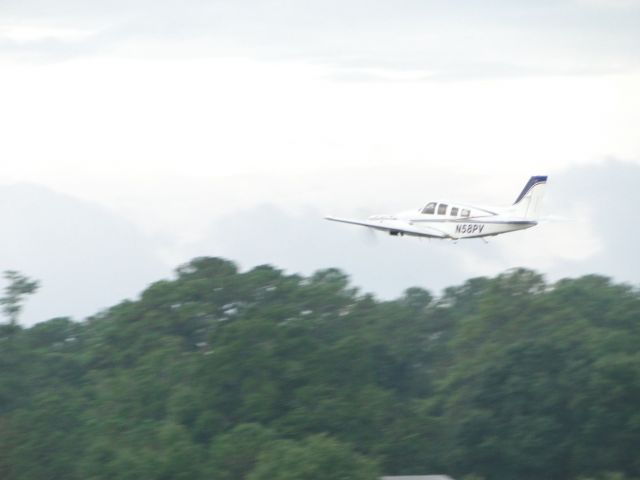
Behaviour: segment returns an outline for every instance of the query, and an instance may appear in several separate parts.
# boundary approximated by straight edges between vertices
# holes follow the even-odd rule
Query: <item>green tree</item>
[[[381,301],[352,287],[346,274],[331,268],[307,277],[292,275],[266,264],[241,273],[233,263],[220,258],[197,258],[176,270],[176,277],[153,283],[136,301],[125,301],[81,323],[59,317],[26,329],[16,325],[25,294],[38,284],[14,272],[14,287],[2,300],[9,322],[0,326],[0,476],[3,480],[65,478],[107,479],[274,480],[334,478],[361,480],[377,478],[379,470],[390,475],[415,475],[442,471],[459,478],[580,480],[640,479],[640,417],[637,406],[640,400],[640,290],[594,275],[547,284],[537,272],[518,269],[490,278],[474,278],[435,297],[421,288],[410,288],[396,300]]]
[[[257,465],[253,472],[248,476],[248,480],[323,480],[332,479],[355,480],[375,480],[379,478],[379,470],[376,462],[354,452],[348,445],[323,435],[317,435],[308,438],[301,442],[281,441],[276,443],[269,449],[259,456]]]
[[[15,326],[18,321],[20,313],[23,307],[24,297],[35,293],[39,287],[39,282],[30,279],[17,271],[12,270],[6,270],[3,274],[4,279],[9,283],[5,288],[5,296],[0,299],[0,305],[2,305],[2,310],[8,321],[11,326]]]
[[[254,468],[259,454],[270,446],[277,438],[274,432],[257,424],[241,424],[229,432],[219,436],[212,442],[209,460],[210,466],[208,470],[216,480],[243,480]]]

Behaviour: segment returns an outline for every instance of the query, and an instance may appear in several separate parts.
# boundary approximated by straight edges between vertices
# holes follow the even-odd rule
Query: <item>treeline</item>
[[[153,283],[137,301],[126,301],[81,323],[61,317],[24,329],[11,322],[0,328],[0,479],[51,479],[372,480],[380,475],[446,473],[457,478],[500,480],[640,479],[640,292],[597,275],[547,284],[539,273],[517,269],[492,278],[474,278],[436,298],[424,289],[411,288],[395,301],[380,301],[351,287],[348,277],[333,268],[308,276],[288,275],[268,265],[241,274],[232,262],[217,258],[199,258],[179,268],[175,279]]]

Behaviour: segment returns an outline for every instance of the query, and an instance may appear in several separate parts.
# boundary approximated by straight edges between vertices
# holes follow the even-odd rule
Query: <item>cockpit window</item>
[[[436,202],[430,202],[423,208],[422,213],[425,214],[434,214],[436,205]]]
[[[458,207],[452,207],[451,210],[450,215],[453,216],[457,216],[458,214]]]
[[[462,209],[461,214],[462,217],[469,217],[470,215],[470,211],[467,209]]]
[[[439,204],[438,209],[438,215],[445,215],[447,210],[448,206],[447,204]]]

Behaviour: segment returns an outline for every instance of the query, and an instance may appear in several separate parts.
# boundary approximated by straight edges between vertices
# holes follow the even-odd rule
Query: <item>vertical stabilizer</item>
[[[512,207],[512,214],[518,217],[529,220],[535,220],[538,218],[543,196],[546,190],[547,176],[532,176],[529,180],[522,191],[517,198]]]

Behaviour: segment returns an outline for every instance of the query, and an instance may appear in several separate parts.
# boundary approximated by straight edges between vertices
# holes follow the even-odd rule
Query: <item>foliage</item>
[[[353,453],[349,446],[321,435],[316,435],[299,442],[285,440],[275,443],[259,457],[257,465],[249,476],[247,480],[315,480],[336,479],[363,480],[375,480],[379,477],[379,473],[374,462],[361,455]]]
[[[607,480],[640,478],[640,415],[636,406],[640,403],[640,292],[595,275],[548,284],[534,271],[516,269],[491,278],[477,278],[447,289],[439,298],[416,286],[394,301],[380,301],[350,286],[348,276],[333,268],[309,276],[289,275],[269,265],[242,272],[231,262],[218,258],[199,258],[179,268],[174,279],[155,282],[135,301],[126,301],[83,322],[58,317],[27,329],[8,324],[0,327],[0,479],[248,479],[375,479],[379,474],[414,475],[445,472],[455,477],[500,480],[545,478],[557,480]]]
[[[22,309],[22,305],[25,296],[35,293],[39,287],[39,282],[30,279],[19,272],[12,270],[8,270],[3,273],[4,278],[8,283],[5,289],[5,296],[0,299],[0,304],[2,307],[3,314],[8,318],[9,324],[13,326],[17,324],[20,313]]]

